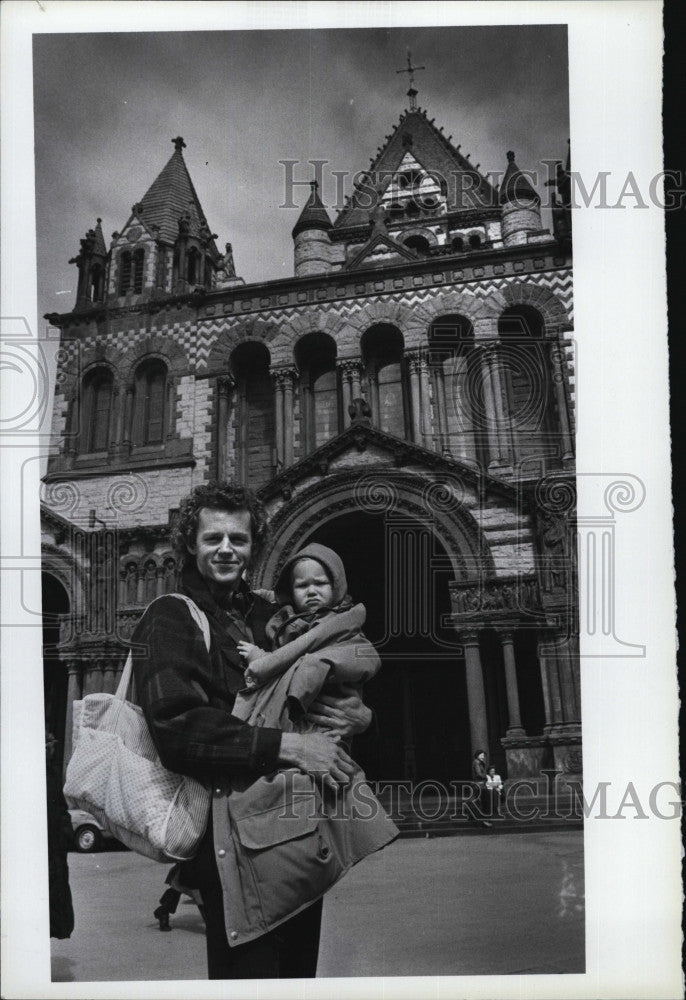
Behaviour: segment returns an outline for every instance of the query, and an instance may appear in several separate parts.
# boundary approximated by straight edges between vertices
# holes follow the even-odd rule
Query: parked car
[[[72,824],[76,849],[82,853],[90,853],[100,849],[103,839],[114,839],[110,833],[89,813],[80,809],[70,809],[69,812]]]

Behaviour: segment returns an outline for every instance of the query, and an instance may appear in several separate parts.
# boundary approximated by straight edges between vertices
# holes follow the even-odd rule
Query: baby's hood
[[[281,570],[275,584],[274,589],[276,599],[282,604],[290,604],[292,600],[291,573],[294,564],[304,558],[314,559],[325,567],[332,581],[333,590],[332,607],[336,607],[343,602],[347,595],[347,581],[343,562],[336,552],[329,548],[318,543],[310,543],[288,559]]]

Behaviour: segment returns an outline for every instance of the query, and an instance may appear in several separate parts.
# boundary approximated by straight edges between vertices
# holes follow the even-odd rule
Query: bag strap
[[[154,599],[147,608],[163,597],[175,597],[185,602],[194,621],[202,632],[207,652],[210,652],[211,639],[209,623],[206,615],[190,597],[180,593],[170,593]],[[115,694],[115,698],[124,701],[132,679],[133,665],[133,660],[131,652],[129,652]]]

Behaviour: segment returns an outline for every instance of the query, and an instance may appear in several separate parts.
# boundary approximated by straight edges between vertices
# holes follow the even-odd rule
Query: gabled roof
[[[329,465],[346,454],[374,449],[385,453],[385,464],[399,468],[406,466],[420,466],[435,472],[458,473],[480,493],[497,495],[513,503],[518,491],[513,484],[492,477],[457,459],[441,455],[420,445],[398,438],[364,422],[354,422],[339,434],[285,470],[258,490],[258,495],[265,501],[281,494],[287,495],[300,482],[311,479],[312,475],[324,476],[329,473]],[[370,471],[375,466],[367,464],[358,467],[361,475]]]
[[[360,192],[355,192],[350,201],[339,213],[334,223],[334,230],[367,224],[369,220],[369,187],[376,187],[380,194],[385,190],[409,150],[424,170],[435,174],[447,183],[447,212],[497,205],[496,193],[489,182],[433,123],[427,119],[425,111],[405,111],[384,145],[370,164],[367,173],[372,176],[372,182]],[[460,184],[460,176],[469,175],[470,180]]]
[[[332,224],[331,220],[318,194],[318,184],[316,180],[310,182],[311,190],[311,194],[298,219],[292,231],[292,237],[294,238],[301,232],[308,229],[314,229],[327,230],[331,228]]]
[[[385,248],[390,253],[406,260],[417,261],[418,255],[402,243],[383,233],[373,233],[369,241],[359,248],[352,258],[344,265],[343,270],[354,270],[362,265],[369,266],[374,266],[374,256]],[[388,264],[387,255],[384,255],[383,263]]]
[[[189,236],[200,237],[211,233],[183,157],[181,149],[186,146],[180,136],[173,140],[175,150],[168,162],[144,195],[140,203],[135,206],[133,214],[139,217],[149,232],[156,232],[159,239],[171,245],[177,240],[179,231],[178,222],[180,217],[187,215],[189,219]],[[217,247],[211,239],[211,246],[218,255]]]

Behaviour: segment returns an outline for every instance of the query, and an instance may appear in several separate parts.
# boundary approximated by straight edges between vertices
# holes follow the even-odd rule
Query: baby
[[[245,672],[246,687],[238,694],[233,713],[251,724],[273,726],[287,730],[313,728],[303,720],[308,707],[325,685],[344,684],[360,686],[379,670],[380,660],[373,646],[361,632],[367,614],[362,604],[354,605],[347,591],[347,582],[342,561],[335,551],[313,542],[288,560],[279,575],[275,588],[275,596],[282,606],[266,625],[266,632],[274,648],[271,653],[245,641],[238,643],[239,651],[248,665]]]

